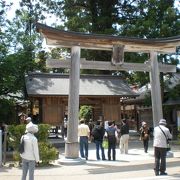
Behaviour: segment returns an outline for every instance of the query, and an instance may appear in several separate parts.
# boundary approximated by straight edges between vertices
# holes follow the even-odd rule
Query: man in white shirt
[[[88,125],[85,124],[85,120],[83,119],[81,120],[80,121],[80,125],[78,127],[78,132],[80,147],[80,152],[81,158],[86,158],[87,161],[88,159],[88,141],[90,134],[90,130],[88,126]]]
[[[172,139],[172,136],[169,130],[166,126],[166,121],[165,119],[161,119],[159,122],[159,126],[155,127],[154,130],[154,145],[153,143],[154,149],[155,161],[155,165],[154,169],[155,173],[156,176],[161,175],[167,175],[166,170],[166,156],[167,150],[167,139]]]

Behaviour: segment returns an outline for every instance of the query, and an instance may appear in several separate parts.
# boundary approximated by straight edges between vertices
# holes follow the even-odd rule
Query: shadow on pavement
[[[114,167],[111,163],[111,165],[105,164],[99,164],[87,163],[88,167],[93,167],[86,170],[91,174],[106,174],[110,173],[125,172],[135,171],[152,170],[153,172],[154,163],[141,164],[129,165],[130,164],[121,166],[114,165]],[[168,168],[173,167],[178,167],[180,163],[180,161],[175,161],[177,162],[168,162],[167,165],[167,170],[168,172]],[[175,174],[175,176],[180,176],[180,174]],[[98,168],[93,168],[95,167],[100,167]]]
[[[11,170],[13,168],[9,167],[5,167],[3,166],[1,167],[0,165],[0,173],[3,172],[7,172]]]

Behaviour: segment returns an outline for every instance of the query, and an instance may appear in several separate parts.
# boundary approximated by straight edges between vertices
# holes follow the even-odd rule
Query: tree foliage
[[[42,56],[42,52],[39,52],[41,47],[42,41],[40,40],[40,36],[36,31],[34,22],[36,21],[38,14],[31,12],[35,12],[30,1],[21,1],[21,7],[16,12],[15,16],[11,22],[6,16],[8,11],[4,10],[0,20],[1,26],[2,27],[0,34],[0,39],[1,43],[0,48],[0,74],[1,72],[0,83],[1,87],[0,91],[0,95],[6,95],[14,93],[15,94],[19,92],[23,93],[25,88],[25,84],[24,79],[25,75],[30,71],[32,71],[41,69],[45,66],[45,56],[46,55]],[[10,6],[5,4],[5,1],[2,1],[3,4],[1,8],[8,7]],[[43,61],[44,63],[39,63]]]
[[[178,9],[174,7],[174,0],[167,1],[161,0],[124,0],[120,1],[116,0],[108,1],[110,0],[84,0],[61,0],[57,1],[53,0],[42,0],[38,1],[28,0],[20,0],[20,7],[16,12],[15,18],[11,22],[7,18],[6,10],[11,6],[0,0],[0,11],[1,15],[0,19],[1,27],[6,27],[0,31],[0,38],[1,42],[0,47],[0,60],[1,64],[0,69],[1,74],[4,74],[0,81],[2,88],[0,95],[12,91],[12,84],[17,84],[17,82],[23,82],[22,77],[29,71],[39,70],[46,71],[45,62],[47,54],[45,51],[41,51],[41,42],[40,35],[36,32],[35,25],[37,21],[43,22],[45,19],[45,12],[55,15],[61,19],[65,25],[55,24],[57,28],[89,33],[104,34],[122,36],[148,38],[157,38],[174,36],[180,33],[179,13]],[[103,73],[124,74],[129,82],[136,82],[142,85],[149,81],[148,73],[137,72],[125,73],[104,71]],[[111,52],[101,51],[84,50],[82,53],[82,58],[84,57],[90,60],[111,61]],[[143,63],[149,59],[148,54],[138,53],[125,53],[125,62],[138,62]],[[158,60],[164,63],[178,64],[178,58],[168,55],[160,55]],[[82,73],[100,73],[99,71],[89,70],[82,70]],[[13,91],[22,90],[21,88],[23,84],[19,83],[19,87],[16,86]],[[59,70],[55,68],[54,72],[59,72]],[[17,75],[13,77],[13,71]],[[52,52],[52,56],[56,53]]]
[[[0,99],[0,124],[4,122],[7,124],[14,124],[15,122],[15,118],[14,118],[16,113],[15,110],[13,101],[5,99]]]
[[[53,23],[53,25],[60,29],[97,34],[106,34],[127,37],[154,38],[161,38],[179,35],[180,33],[179,11],[174,5],[175,0],[101,0],[41,0],[37,1],[33,0],[20,0],[20,6],[16,12],[13,20],[9,20],[8,17],[7,10],[12,6],[5,1],[0,0],[0,71],[1,75],[0,80],[0,96],[19,93],[19,92],[24,93],[25,86],[24,77],[29,71],[34,71],[39,70],[46,72],[45,62],[48,53],[41,49],[42,41],[38,32],[37,34],[35,23],[40,22],[44,23],[46,14],[49,13],[53,16],[57,16],[57,18],[61,19],[61,24]],[[141,85],[143,85],[149,82],[149,78],[148,73],[142,72],[117,72],[103,71],[103,73],[109,74],[118,74],[123,76],[131,83],[135,82]],[[87,58],[88,60],[105,61],[111,61],[111,52],[103,51],[83,50],[81,54],[82,58]],[[125,53],[125,62],[132,62],[143,63],[149,59],[149,55],[144,53]],[[178,64],[178,56],[166,55],[159,55],[158,60],[163,63],[174,64]],[[63,55],[58,53],[59,49],[58,49],[51,52],[49,56],[56,57]],[[88,70],[82,70],[82,73],[102,73],[100,71]],[[53,69],[54,72],[62,72],[57,69]],[[69,50],[66,50],[68,55]]]
[[[39,19],[42,18],[35,10],[30,1],[22,1],[20,8],[16,11],[14,19],[8,19],[8,11],[13,8],[12,4],[7,4],[7,2],[0,0],[0,28],[1,26],[0,33],[0,84],[1,88],[0,91],[0,99],[1,97],[0,106],[1,106],[6,107],[6,111],[7,111],[9,115],[13,115],[14,111],[13,109],[16,103],[14,102],[18,99],[25,99],[25,82],[25,75],[30,71],[40,70],[44,68],[45,64],[45,56],[40,55],[42,42],[39,35],[36,31],[34,22],[37,20],[37,15]],[[4,113],[0,112],[1,117],[2,121],[6,121],[8,124],[8,116]],[[6,106],[4,106],[6,101],[9,101],[9,103],[6,103]],[[4,97],[7,100],[3,100]]]
[[[166,37],[175,36],[180,33],[179,13],[178,9],[174,7],[175,0],[120,0],[122,1],[114,0],[111,1],[107,0],[84,0],[63,0],[58,1],[50,0],[48,1],[44,0],[40,1],[48,7],[48,11],[58,16],[64,23],[64,29],[81,32],[100,34],[104,34],[122,36],[128,37],[151,38],[162,38]],[[111,52],[86,50],[87,51],[82,51],[82,56],[90,60],[94,60],[111,61]],[[141,72],[132,72],[127,77],[132,84],[134,80],[141,85],[146,84],[149,80],[148,74]],[[143,63],[149,59],[148,54],[130,53],[125,53],[125,62],[132,62]],[[159,61],[163,63],[177,64],[179,61],[175,56],[169,55],[160,55],[158,58]],[[83,70],[82,72],[94,73],[94,70]],[[106,71],[102,73],[115,73],[113,72]],[[115,74],[119,74],[117,71]],[[145,76],[145,79],[141,78]]]
[[[89,121],[92,117],[92,106],[90,106],[84,105],[80,107],[80,110],[79,115],[80,119],[83,118],[87,121]]]

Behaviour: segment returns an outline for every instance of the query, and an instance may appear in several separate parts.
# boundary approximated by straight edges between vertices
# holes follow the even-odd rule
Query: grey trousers
[[[34,160],[30,160],[22,159],[22,176],[21,180],[26,180],[26,177],[29,170],[29,180],[34,180],[34,171],[36,162]]]
[[[155,165],[154,169],[158,174],[159,170],[162,174],[163,173],[166,171],[166,148],[155,147],[154,149],[155,161]]]

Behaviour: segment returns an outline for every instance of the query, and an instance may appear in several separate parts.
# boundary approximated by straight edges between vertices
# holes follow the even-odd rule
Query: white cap
[[[38,131],[38,126],[37,125],[32,123],[28,123],[26,126],[26,132],[35,133],[39,132]]]
[[[146,125],[147,123],[143,121],[142,124],[142,126]]]
[[[31,121],[31,117],[28,117],[24,120],[28,121]]]
[[[165,119],[160,119],[159,124],[162,125],[167,125],[167,124]]]

